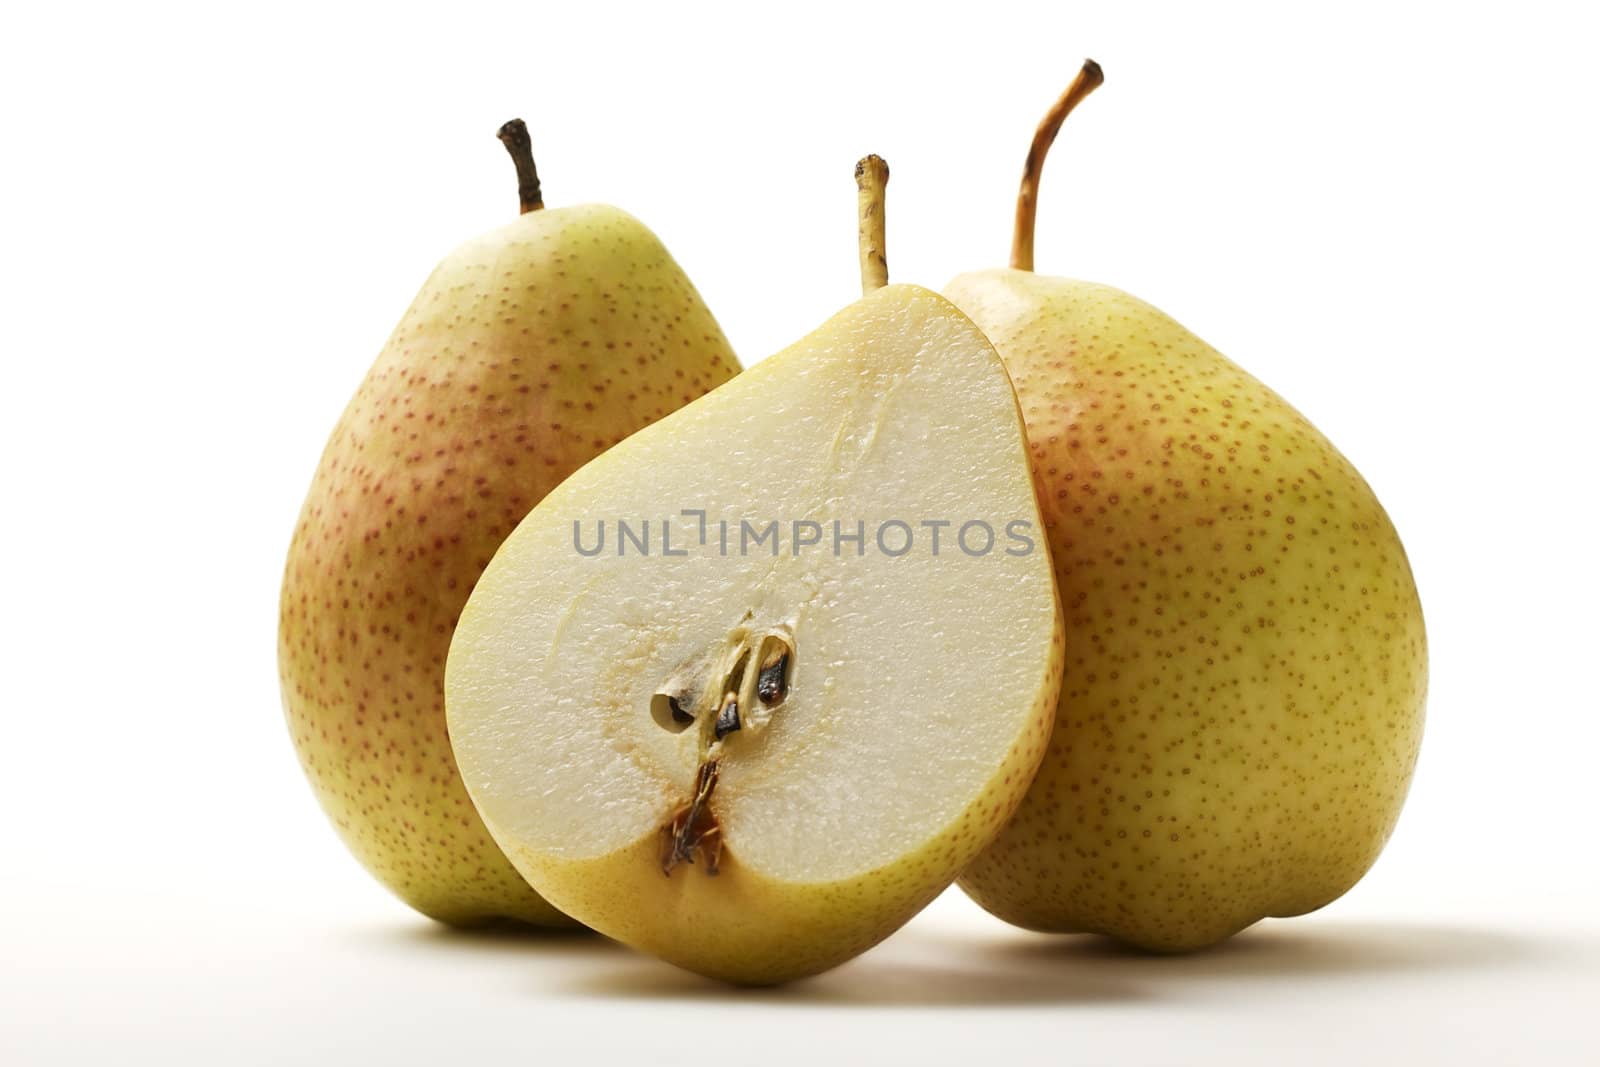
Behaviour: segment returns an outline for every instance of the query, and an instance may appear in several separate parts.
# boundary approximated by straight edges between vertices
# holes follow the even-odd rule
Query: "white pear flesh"
[[[818,972],[870,948],[937,895],[1007,822],[1042,757],[1060,684],[1063,634],[1014,392],[993,347],[962,314],[926,289],[892,285],[848,307],[808,337],[589,462],[534,509],[495,556],[464,609],[445,672],[449,729],[462,776],[493,837],[532,886],[564,912],[609,936],[701,973],[741,983],[771,983]],[[662,871],[664,829],[690,798],[711,737],[705,719],[675,731],[652,715],[652,698],[679,675],[715,687],[746,634],[783,631],[795,647],[787,695],[775,708],[745,705],[746,726],[715,744],[720,777],[709,802],[723,845],[716,874],[701,860]],[[574,537],[592,551],[598,523],[622,519],[637,532],[649,519],[650,554],[609,538],[599,556],[580,555]],[[912,528],[911,550],[891,556],[876,541],[881,524],[899,520]],[[974,520],[996,532],[989,552],[970,555],[957,539],[961,525]],[[743,520],[758,532],[776,519],[782,543],[742,547]],[[823,541],[795,552],[794,521],[819,523]],[[865,545],[834,541],[834,521],[847,536],[864,523]],[[899,552],[905,533],[885,526],[887,549]],[[928,521],[948,521],[934,555]],[[673,553],[663,555],[662,520],[670,520]],[[965,546],[975,553],[987,540],[975,526]],[[704,545],[698,519],[682,511],[706,511]]]

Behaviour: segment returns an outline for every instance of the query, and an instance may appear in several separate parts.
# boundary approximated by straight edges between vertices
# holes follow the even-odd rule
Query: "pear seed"
[[[728,734],[739,730],[741,726],[737,697],[734,692],[727,693],[714,725],[714,735],[716,740],[720,740]]]
[[[788,648],[781,646],[768,655],[759,672],[757,686],[757,694],[762,704],[775,707],[786,699],[788,685],[787,674],[790,658]]]

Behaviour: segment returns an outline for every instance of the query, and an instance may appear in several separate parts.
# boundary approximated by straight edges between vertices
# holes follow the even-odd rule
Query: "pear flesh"
[[[1110,287],[1006,269],[962,275],[945,292],[993,340],[1016,385],[1071,644],[1050,753],[1012,823],[960,880],[982,906],[1015,924],[1046,931],[1095,931],[1159,951],[1208,946],[1265,916],[1289,916],[1321,907],[1349,889],[1372,864],[1396,823],[1418,752],[1426,687],[1426,641],[1417,589],[1396,531],[1367,483],[1325,437],[1271,390],[1154,307]]]
[[[892,285],[847,308],[805,339],[592,461],[545,498],[501,548],[466,606],[451,649],[446,680],[449,726],[464,780],[491,833],[529,883],[558,908],[611,937],[703,974],[743,983],[771,983],[817,972],[859,953],[894,930],[944,888],[1006,821],[1044,751],[1058,688],[1063,639],[1013,392],[993,348],[951,305],[926,289]]]
[[[293,536],[282,589],[279,642],[281,688],[294,745],[317,796],[350,849],[377,878],[425,915],[456,924],[506,917],[537,923],[569,923],[528,887],[491,841],[458,778],[445,727],[442,680],[450,636],[467,594],[500,543],[543,495],[598,452],[732,377],[739,369],[729,345],[689,281],[651,231],[617,208],[591,205],[534,211],[457,249],[439,264],[388,341],[327,444]]]

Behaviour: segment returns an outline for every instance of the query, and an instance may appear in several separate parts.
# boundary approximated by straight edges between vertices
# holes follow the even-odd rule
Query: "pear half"
[[[771,983],[817,972],[850,958],[888,935],[942,890],[1003,826],[1030,782],[1050,734],[1063,654],[1061,624],[1013,390],[1001,363],[984,336],[946,300],[923,288],[892,285],[847,308],[804,339],[591,461],[535,507],[496,555],[464,609],[445,672],[449,729],[465,784],[496,841],[537,891],[558,908],[607,935],[689,969],[739,983]]]

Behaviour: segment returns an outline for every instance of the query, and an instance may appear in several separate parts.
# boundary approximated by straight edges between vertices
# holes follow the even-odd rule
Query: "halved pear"
[[[772,983],[817,972],[850,958],[888,935],[940,892],[1003,826],[1031,780],[1050,734],[1062,663],[1061,622],[1012,385],[989,342],[953,305],[926,289],[893,285],[858,301],[801,341],[589,462],[534,509],[495,556],[464,610],[446,667],[448,722],[461,773],[493,836],[528,882],[559,909],[613,938],[705,975],[743,983]]]

